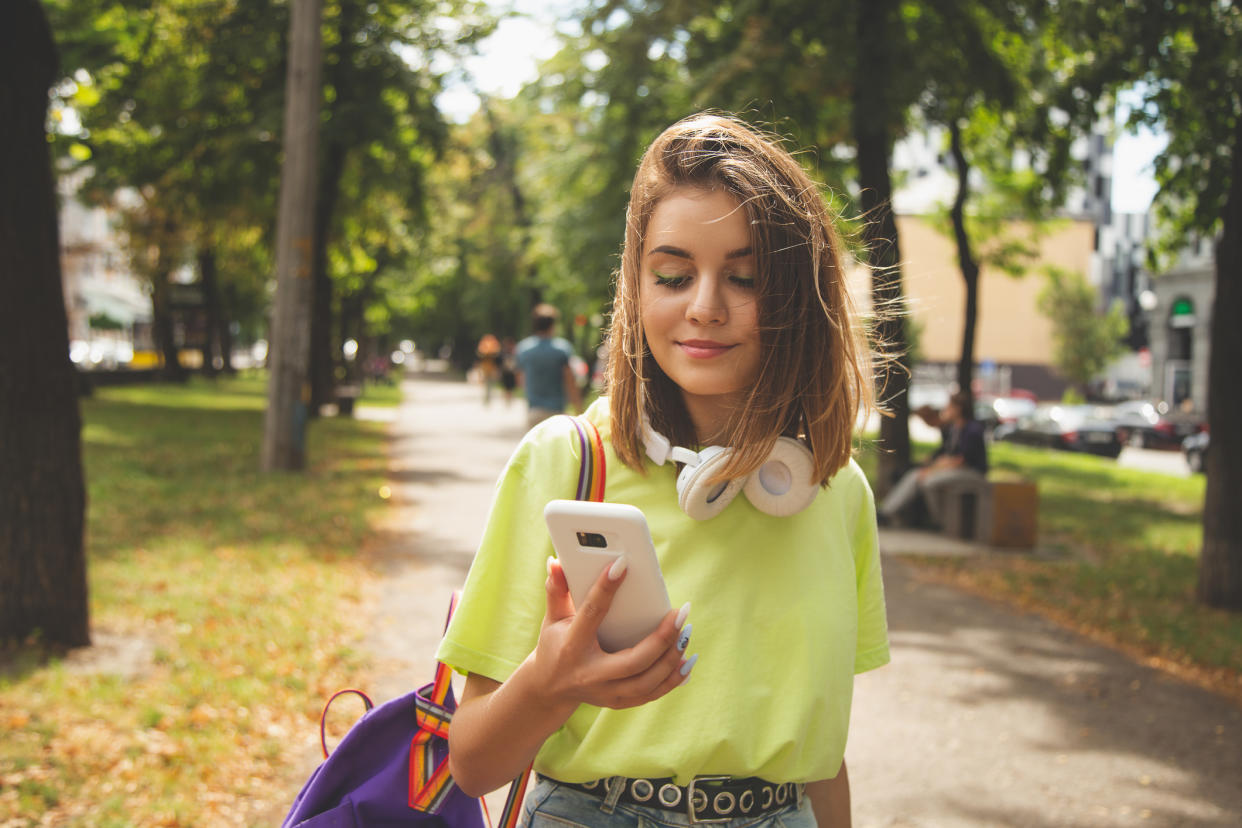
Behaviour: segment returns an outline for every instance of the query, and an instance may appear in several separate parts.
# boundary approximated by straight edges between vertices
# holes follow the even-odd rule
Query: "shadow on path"
[[[1226,700],[1140,665],[1040,618],[921,579],[916,569],[896,558],[884,559],[893,663],[858,678],[848,757],[855,794],[856,823],[861,826],[1054,826],[1172,825],[1237,826],[1242,811],[1242,711]]]

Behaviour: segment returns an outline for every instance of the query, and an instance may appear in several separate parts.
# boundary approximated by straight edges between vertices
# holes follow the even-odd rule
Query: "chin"
[[[723,380],[719,378],[686,376],[679,377],[671,377],[684,394],[700,397],[719,397],[743,394],[749,388],[748,384],[730,380]]]

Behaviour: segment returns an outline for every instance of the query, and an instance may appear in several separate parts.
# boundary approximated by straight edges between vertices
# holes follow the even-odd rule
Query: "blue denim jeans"
[[[688,828],[691,824],[688,813],[641,806],[624,802],[617,803],[611,814],[605,811],[602,797],[564,786],[546,777],[538,776],[527,795],[519,824],[520,828]],[[738,818],[727,822],[709,824],[711,828],[817,828],[809,798],[804,797],[800,806],[795,802],[783,809],[763,816]]]

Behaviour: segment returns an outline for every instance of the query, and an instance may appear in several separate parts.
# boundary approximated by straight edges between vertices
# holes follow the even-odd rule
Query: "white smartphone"
[[[646,520],[641,510],[630,505],[576,500],[552,500],[545,508],[544,513],[556,554],[566,577],[575,606],[581,606],[602,571],[623,555],[627,562],[627,574],[599,628],[598,639],[603,650],[613,652],[633,646],[656,629],[671,607]]]

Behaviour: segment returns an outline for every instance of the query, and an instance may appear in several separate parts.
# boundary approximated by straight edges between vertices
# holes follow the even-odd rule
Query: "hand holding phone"
[[[656,629],[670,610],[671,606],[647,525],[641,510],[629,505],[571,500],[552,500],[545,509],[545,517],[556,553],[576,606],[580,606],[605,568],[610,567],[622,556],[626,558],[627,574],[598,630],[599,644],[605,651],[614,652],[633,646]]]

